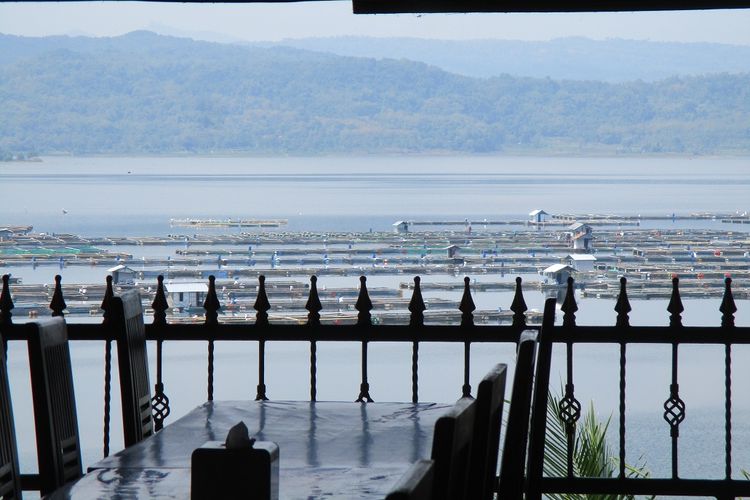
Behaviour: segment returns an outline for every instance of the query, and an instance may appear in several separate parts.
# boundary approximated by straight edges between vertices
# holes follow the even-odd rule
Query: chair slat
[[[154,433],[152,409],[145,330],[140,294],[134,289],[113,298],[111,302],[111,322],[116,330],[123,422],[124,441],[126,447],[137,443]]]
[[[22,496],[19,470],[18,453],[12,407],[5,356],[2,347],[2,340],[0,337],[0,497],[4,499],[18,499]]]
[[[33,323],[29,335],[29,358],[35,419],[41,494],[45,495],[69,482],[82,477],[82,471],[79,436],[72,372],[66,325],[62,316]]]
[[[387,495],[385,500],[432,500],[433,496],[434,468],[434,461],[425,459],[415,462],[401,478]]]
[[[472,398],[460,398],[447,414],[439,418],[435,423],[432,453],[432,458],[435,462],[434,499],[439,500],[461,500],[468,499],[468,484],[470,460],[476,410],[476,401]]]

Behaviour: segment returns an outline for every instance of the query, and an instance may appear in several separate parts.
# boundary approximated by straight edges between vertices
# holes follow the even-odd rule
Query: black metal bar
[[[548,493],[592,495],[638,495],[685,496],[731,498],[750,496],[750,481],[744,480],[737,480],[715,479],[711,480],[697,479],[641,478],[585,478],[577,477],[573,479],[558,477],[543,477],[538,481],[541,492]]]
[[[358,312],[357,328],[362,332],[363,336],[361,343],[361,379],[360,390],[356,402],[374,402],[369,393],[368,370],[368,342],[370,338],[369,332],[372,327],[371,312],[373,306],[367,289],[365,276],[360,276],[360,289],[357,301],[355,307]]]
[[[419,342],[414,341],[412,344],[412,403],[418,403],[418,376],[419,346]]]
[[[14,307],[10,290],[9,282],[10,278],[10,274],[4,274],[2,277],[2,292],[0,292],[0,326],[10,326],[12,323],[12,310]]]
[[[732,407],[731,376],[731,344],[726,344],[725,349],[725,478],[729,480],[732,475],[732,469],[731,465],[732,461]]]
[[[266,393],[265,374],[265,341],[261,340],[259,343],[259,352],[258,356],[259,360],[258,365],[258,383],[257,390],[255,398],[256,401],[264,401],[268,400]]]
[[[626,343],[620,343],[620,361],[619,384],[619,477],[625,478],[626,452]]]
[[[208,340],[207,363],[207,401],[213,401],[214,383],[214,340]]]
[[[112,341],[108,339],[105,343],[105,352],[104,397],[103,450],[103,455],[105,458],[109,456],[110,450],[110,428],[111,406],[111,375]]]
[[[619,376],[619,470],[618,474],[620,478],[625,478],[626,472],[626,343],[620,343]],[[620,280],[620,292],[614,309],[617,313],[616,326],[620,328],[630,328],[629,313],[632,309],[627,296],[627,279],[623,276]]]
[[[471,397],[470,372],[470,349],[471,343],[467,341],[464,344],[464,383],[462,389],[462,397]]]
[[[320,326],[320,313],[322,307],[317,290],[317,278],[314,274],[310,279],[311,283],[309,296],[305,307],[308,312],[308,320],[307,324],[309,327],[316,328]],[[311,332],[310,349],[310,401],[316,401],[317,391],[317,343],[314,339],[314,331]]]

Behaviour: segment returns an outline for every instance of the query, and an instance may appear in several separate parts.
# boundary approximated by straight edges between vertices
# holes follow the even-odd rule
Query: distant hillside
[[[619,82],[640,80],[654,81],[674,76],[693,76],[718,73],[739,73],[750,72],[750,46],[741,46],[705,43],[671,43],[614,39],[599,41],[582,38],[566,38],[541,42],[494,40],[435,40],[403,38],[336,37],[289,40],[263,46],[280,45],[347,56],[362,57],[404,59],[426,63],[454,73],[475,77],[491,77],[505,74],[541,78]]]
[[[284,47],[262,48],[206,43],[138,32],[110,39],[0,37],[0,152],[20,152],[92,154],[228,153],[277,154],[424,153],[452,152],[461,153],[525,152],[602,153],[674,152],[679,153],[750,153],[750,74],[671,78],[653,83],[617,83],[561,81],[505,76],[482,79],[456,75],[422,63],[400,60],[345,57]]]

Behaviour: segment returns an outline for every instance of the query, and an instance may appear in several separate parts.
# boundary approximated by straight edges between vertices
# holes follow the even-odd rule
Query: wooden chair
[[[152,435],[154,431],[145,331],[140,295],[138,291],[132,289],[118,297],[113,297],[111,303],[111,320],[116,333],[123,421],[124,443],[126,447],[133,445]]]
[[[40,491],[43,496],[71,481],[76,480],[82,476],[81,456],[71,363],[66,324],[62,316],[33,323],[29,329],[28,349],[34,412],[40,480]]]
[[[492,369],[481,381],[477,390],[476,411],[469,482],[469,497],[473,500],[492,500],[495,494],[500,435],[506,382],[507,364],[497,364]]]
[[[0,499],[18,499],[22,498],[17,446],[7,370],[2,338],[0,338]]]
[[[472,398],[460,398],[447,414],[439,418],[436,422],[434,432],[432,452],[432,458],[435,462],[435,480],[433,484],[433,499],[438,500],[468,500],[469,469],[471,457],[471,450],[476,410],[476,401]]]
[[[433,496],[434,468],[434,460],[419,460],[412,465],[407,472],[403,475],[392,489],[386,496],[386,500],[432,500]]]
[[[513,380],[512,397],[509,408],[500,472],[498,488],[498,498],[507,499],[522,498],[524,484],[530,413],[537,342],[537,331],[527,330],[522,333],[518,345],[515,371]]]

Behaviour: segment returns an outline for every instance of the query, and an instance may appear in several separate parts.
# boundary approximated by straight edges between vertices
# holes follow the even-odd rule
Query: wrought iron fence
[[[613,326],[577,326],[576,321],[577,306],[571,277],[561,309],[563,316],[561,325],[555,325],[556,299],[547,299],[539,340],[526,472],[526,497],[532,499],[553,493],[591,495],[639,495],[643,494],[713,496],[723,499],[750,495],[750,481],[732,479],[732,347],[736,344],[750,344],[750,328],[735,326],[734,315],[737,310],[732,293],[731,279],[726,279],[719,327],[689,327],[682,324],[683,305],[679,293],[679,280],[674,278],[668,308],[669,326],[631,326],[629,315],[632,309],[627,297],[627,281],[622,277]],[[412,401],[419,401],[419,345],[423,342],[451,342],[464,344],[464,374],[460,396],[471,396],[469,378],[472,343],[517,343],[521,332],[529,327],[526,323],[527,308],[523,295],[521,278],[517,278],[514,298],[510,308],[513,312],[512,324],[505,326],[474,325],[474,306],[469,278],[465,278],[458,325],[426,325],[419,277],[414,279],[414,287],[409,307],[409,325],[377,325],[372,322],[370,301],[365,277],[361,277],[356,322],[349,324],[323,324],[315,276],[311,277],[305,325],[277,324],[269,321],[270,306],[264,280],[261,275],[255,305],[256,315],[254,323],[223,323],[219,320],[221,308],[213,276],[209,278],[208,293],[204,302],[205,318],[201,324],[170,324],[167,320],[168,305],[161,275],[152,306],[153,321],[145,327],[147,338],[156,343],[156,379],[153,409],[157,430],[162,427],[170,412],[169,400],[162,378],[162,346],[165,341],[205,341],[207,345],[207,399],[212,401],[214,389],[214,343],[221,341],[249,341],[258,343],[258,381],[255,400],[266,400],[269,396],[265,383],[265,342],[308,342],[310,355],[310,401],[317,399],[317,342],[360,342],[361,379],[356,401],[372,402],[368,377],[368,344],[372,342],[410,342],[412,349],[411,385]],[[679,473],[678,453],[680,424],[684,421],[687,404],[679,394],[679,347],[686,344],[724,346],[725,477],[721,479],[682,479]],[[581,405],[575,392],[574,373],[574,349],[577,344],[611,344],[619,346],[618,469],[615,478],[579,477],[573,473],[573,439],[581,412]],[[665,386],[667,397],[663,407],[663,415],[671,440],[671,478],[629,478],[625,467],[626,429],[626,396],[627,346],[631,344],[663,344],[671,346],[671,378]],[[564,424],[567,440],[567,475],[563,477],[544,476],[544,459],[552,350],[554,343],[565,347],[565,386],[558,416]],[[108,276],[106,292],[102,303],[103,319],[101,324],[70,323],[69,340],[99,340],[105,342],[104,455],[109,454],[110,385],[113,332],[109,327],[109,300],[114,296],[112,281]],[[12,322],[13,303],[7,274],[0,295],[0,324],[5,340],[25,340],[25,325]],[[50,307],[53,316],[63,315],[66,307],[58,275]]]
[[[151,305],[154,320],[146,326],[146,338],[156,343],[156,380],[152,402],[156,430],[161,429],[170,413],[170,402],[163,380],[163,343],[175,341],[205,341],[207,345],[206,361],[207,371],[207,400],[214,400],[214,343],[221,341],[249,341],[258,343],[258,380],[255,400],[267,400],[265,346],[267,342],[309,342],[310,400],[317,400],[317,342],[360,342],[361,380],[356,402],[372,402],[368,377],[368,344],[372,342],[410,342],[412,349],[411,384],[412,402],[419,402],[419,344],[425,342],[464,343],[463,384],[459,396],[470,396],[471,344],[484,342],[501,343],[517,343],[521,332],[527,328],[526,319],[527,306],[523,296],[521,277],[516,278],[514,298],[510,307],[513,315],[511,325],[475,325],[474,318],[475,307],[468,276],[464,280],[463,294],[459,307],[460,325],[425,325],[425,303],[422,297],[419,277],[414,277],[414,287],[408,309],[410,313],[409,325],[387,325],[373,324],[371,313],[373,306],[369,296],[365,276],[360,277],[359,295],[355,305],[358,315],[354,324],[321,324],[322,306],[318,295],[316,275],[311,277],[309,295],[305,308],[308,312],[306,324],[277,324],[269,321],[268,312],[271,308],[266,289],[265,277],[261,275],[254,307],[256,314],[254,323],[221,323],[219,314],[222,307],[217,294],[214,275],[209,277],[207,294],[203,306],[206,315],[203,323],[168,323],[167,318],[168,303],[165,292],[163,275],[158,277],[155,297]],[[101,324],[68,323],[68,336],[71,341],[96,340],[105,342],[104,363],[104,457],[109,454],[112,347],[114,333],[109,327],[109,303],[114,294],[112,278],[108,275],[105,293],[101,306],[103,317]],[[9,275],[4,275],[0,302],[0,325],[4,341],[26,339],[24,323],[14,323]],[[49,307],[53,316],[64,316],[66,307],[59,274]]]
[[[683,305],[679,294],[679,278],[673,277],[671,298],[667,307],[669,314],[669,327],[631,326],[629,316],[632,309],[627,297],[627,281],[623,276],[620,283],[620,292],[615,308],[617,314],[614,326],[577,326],[575,313],[579,310],[573,293],[574,281],[568,278],[566,295],[561,307],[563,314],[562,325],[555,325],[555,299],[549,299],[545,305],[544,318],[540,334],[534,400],[535,410],[532,417],[527,476],[527,498],[538,499],[544,494],[615,495],[646,495],[713,496],[722,499],[750,495],[750,480],[732,479],[732,346],[736,344],[750,344],[750,327],[736,327],[734,315],[737,310],[732,293],[732,279],[726,278],[723,299],[720,307],[721,327],[686,327],[682,322]],[[685,419],[687,403],[679,395],[679,347],[687,344],[724,346],[724,479],[684,479],[680,477],[678,458],[680,425]],[[575,393],[574,374],[574,347],[581,344],[613,344],[619,346],[618,425],[618,467],[615,478],[575,476],[573,461],[575,432],[581,413],[581,405]],[[663,405],[663,416],[671,441],[671,478],[628,477],[626,466],[626,392],[627,346],[634,344],[671,344],[671,378],[665,385],[666,399]],[[565,385],[557,416],[564,426],[567,439],[566,455],[567,473],[565,477],[545,477],[544,465],[551,356],[553,344],[565,346]]]

